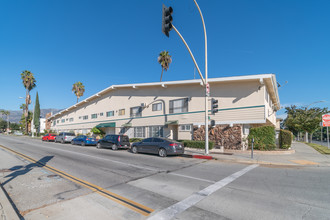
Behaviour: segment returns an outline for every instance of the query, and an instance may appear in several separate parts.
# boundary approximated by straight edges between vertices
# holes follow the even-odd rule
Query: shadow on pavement
[[[9,169],[11,171],[16,171],[6,176],[5,177],[5,178],[10,177],[9,179],[2,183],[3,186],[12,180],[19,176],[24,175],[29,172],[35,167],[43,167],[47,164],[46,163],[50,161],[54,156],[46,156],[44,157],[38,161],[34,163],[31,163],[26,166],[15,166]]]

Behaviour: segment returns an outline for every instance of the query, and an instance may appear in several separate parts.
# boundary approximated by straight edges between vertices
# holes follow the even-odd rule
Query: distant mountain
[[[18,123],[20,120],[23,113],[22,109],[17,111],[10,111],[9,121],[11,122]],[[45,118],[46,114],[50,112],[53,112],[51,113],[55,114],[61,111],[63,109],[40,109],[40,112],[41,118]],[[0,115],[0,119],[1,118],[5,120],[7,120],[7,117],[5,116]],[[32,110],[30,109],[29,109],[30,111]]]

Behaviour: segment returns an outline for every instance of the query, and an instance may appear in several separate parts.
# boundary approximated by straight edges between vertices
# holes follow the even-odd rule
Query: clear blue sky
[[[76,96],[71,92],[72,84],[77,81],[82,81],[86,89],[83,99],[113,84],[152,82],[160,81],[161,68],[157,61],[158,54],[163,50],[168,50],[172,56],[173,61],[168,71],[164,73],[163,81],[192,79],[194,75],[194,65],[185,47],[175,32],[171,30],[169,39],[161,33],[162,3],[174,7],[173,23],[179,30],[190,46],[200,67],[204,71],[204,41],[201,21],[193,0],[145,0],[141,1],[133,0],[120,1],[98,0],[2,0],[0,4],[0,109],[18,110],[23,100],[18,98],[26,95],[20,77],[22,70],[30,70],[35,76],[38,85],[31,93],[34,102],[36,90],[39,92],[41,108],[67,108],[76,102]],[[285,84],[279,91],[282,106],[293,104],[304,105],[320,100],[328,100],[315,106],[328,107],[330,102],[329,84],[330,68],[330,0],[302,0],[198,0],[199,4],[204,15],[207,30],[209,47],[209,77],[217,77],[269,73],[275,73],[279,83]]]

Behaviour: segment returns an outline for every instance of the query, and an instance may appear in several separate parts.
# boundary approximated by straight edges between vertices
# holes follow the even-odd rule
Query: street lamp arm
[[[194,2],[199,12],[202,22],[204,31],[205,45],[205,78],[207,84],[208,72],[208,66],[207,51],[207,37],[206,28],[203,16],[199,6],[196,0],[194,0]]]
[[[204,86],[206,86],[206,84],[201,72],[197,63],[194,57],[194,56],[191,51],[188,45],[180,33],[173,24],[172,26],[173,28],[179,36],[185,45],[188,50],[195,65],[202,81]]]

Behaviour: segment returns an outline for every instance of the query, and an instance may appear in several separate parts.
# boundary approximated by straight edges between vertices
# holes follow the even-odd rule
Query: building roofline
[[[86,103],[95,98],[99,97],[103,94],[107,93],[118,88],[136,88],[143,87],[160,86],[164,88],[168,85],[172,85],[195,84],[199,84],[203,87],[203,83],[201,79],[195,79],[191,80],[168,81],[161,82],[139,83],[128,84],[112,85],[89,97],[63,110],[52,116],[48,119],[52,119],[68,111],[76,108],[80,105]],[[209,83],[220,82],[244,81],[249,80],[259,80],[261,83],[263,79],[270,79],[273,85],[273,89],[276,97],[276,107],[280,108],[279,104],[279,100],[276,79],[275,74],[269,73],[271,74],[258,74],[254,75],[234,76],[229,77],[209,78],[208,81]]]

